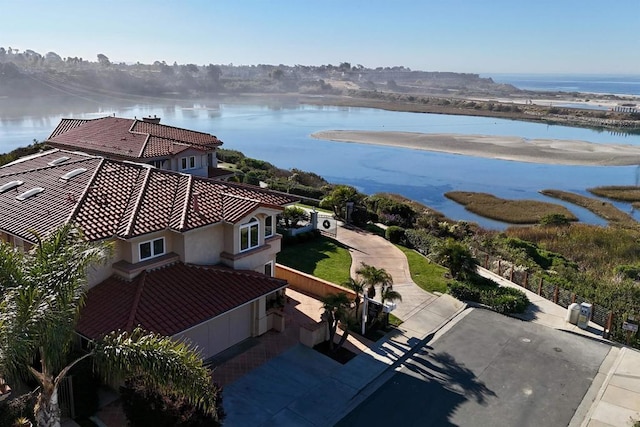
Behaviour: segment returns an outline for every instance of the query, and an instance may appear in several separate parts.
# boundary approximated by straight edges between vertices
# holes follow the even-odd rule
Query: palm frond
[[[133,332],[113,332],[94,344],[93,350],[95,363],[97,370],[105,374],[108,379],[121,379],[127,377],[142,376],[149,385],[174,395],[184,396],[191,403],[198,406],[209,414],[215,415],[216,405],[216,398],[215,387],[212,382],[211,373],[203,364],[195,348],[182,341],[178,341],[136,328]]]

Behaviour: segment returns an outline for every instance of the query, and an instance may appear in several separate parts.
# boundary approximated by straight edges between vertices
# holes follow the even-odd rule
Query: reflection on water
[[[476,221],[487,227],[502,228],[503,224],[477,217],[443,196],[443,192],[455,190],[488,192],[504,198],[550,200],[538,193],[541,189],[552,188],[586,194],[586,188],[602,185],[634,185],[636,181],[636,167],[595,167],[530,164],[397,148],[315,140],[308,136],[314,132],[331,129],[374,130],[519,136],[527,139],[542,138],[574,139],[600,143],[615,143],[640,145],[640,136],[593,130],[489,118],[394,112],[360,108],[298,105],[289,101],[276,101],[266,104],[198,100],[186,102],[117,105],[106,103],[61,106],[58,111],[51,105],[20,115],[6,113],[0,114],[0,151],[5,152],[30,143],[33,139],[44,140],[63,117],[92,118],[113,115],[132,118],[158,115],[164,124],[211,133],[224,140],[224,148],[240,150],[248,156],[263,159],[283,168],[298,168],[318,173],[331,181],[350,184],[367,193],[386,191],[399,193],[424,203],[455,219]],[[567,205],[582,221],[603,224],[602,220],[584,209]],[[618,204],[628,213],[631,209],[629,204]],[[7,108],[0,101],[0,109]]]

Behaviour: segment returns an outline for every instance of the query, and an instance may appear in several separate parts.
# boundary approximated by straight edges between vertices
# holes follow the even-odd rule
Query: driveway
[[[385,269],[392,277],[394,282],[393,287],[402,297],[402,301],[397,301],[397,307],[392,314],[404,321],[409,317],[434,300],[436,296],[423,290],[412,281],[406,256],[397,247],[382,237],[363,230],[346,228],[339,226],[336,239],[348,248],[352,258],[351,271],[351,276],[356,277],[356,270],[360,267],[362,262],[376,267]]]
[[[609,345],[588,338],[503,316],[487,310],[473,309],[449,331],[434,342],[424,345],[416,351],[390,379],[354,410],[339,422],[337,426],[380,425],[420,426],[427,425],[450,426],[562,426],[568,425],[610,349]]]

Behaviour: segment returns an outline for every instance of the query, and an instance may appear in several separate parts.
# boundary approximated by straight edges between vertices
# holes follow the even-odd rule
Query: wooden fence
[[[334,294],[342,292],[346,294],[352,299],[357,295],[351,290],[335,284],[285,266],[280,264],[276,264],[275,273],[276,278],[286,280],[292,289],[312,296],[320,299],[330,294]]]

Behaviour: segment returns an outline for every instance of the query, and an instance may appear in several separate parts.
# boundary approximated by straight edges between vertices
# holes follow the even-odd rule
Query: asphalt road
[[[381,387],[354,410],[339,422],[338,426],[538,426],[567,426],[609,350],[608,345],[577,335],[506,317],[487,310],[474,309],[445,334],[432,344],[423,346]]]

